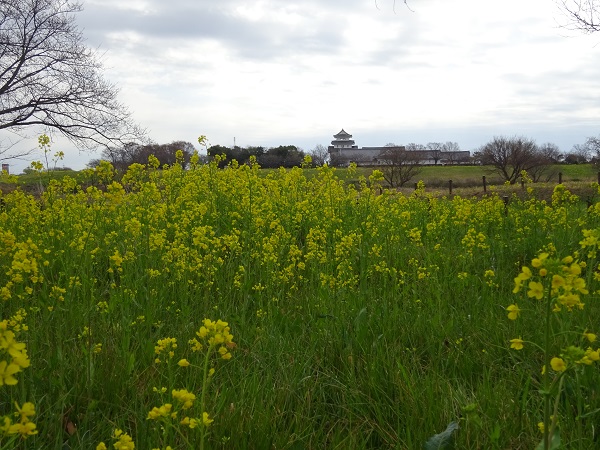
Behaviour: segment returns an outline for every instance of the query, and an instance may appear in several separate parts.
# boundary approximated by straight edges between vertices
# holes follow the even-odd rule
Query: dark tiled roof
[[[343,129],[340,132],[333,136],[335,138],[350,138],[353,136],[349,134]]]

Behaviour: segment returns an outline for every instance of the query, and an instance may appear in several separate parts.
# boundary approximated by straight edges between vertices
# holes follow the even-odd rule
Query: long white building
[[[328,149],[330,160],[333,165],[347,165],[353,162],[359,165],[365,166],[374,165],[381,165],[385,163],[381,156],[383,151],[391,151],[391,147],[365,147],[359,148],[352,139],[352,136],[343,129],[335,135]],[[411,150],[420,162],[425,165],[446,164],[464,164],[470,162],[470,151],[448,151],[448,152],[437,150]],[[394,149],[407,151],[404,146],[393,147]]]

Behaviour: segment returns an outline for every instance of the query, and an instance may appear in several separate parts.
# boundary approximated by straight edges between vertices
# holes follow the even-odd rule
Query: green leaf
[[[454,421],[449,424],[444,432],[437,434],[433,436],[426,442],[424,446],[425,450],[444,450],[453,448],[454,440],[454,432],[459,428],[458,423]]]
[[[558,429],[559,428],[556,428],[553,435],[550,440],[549,446],[547,450],[557,450],[561,448],[561,442],[560,433]],[[544,447],[544,442],[543,439],[538,445],[535,450],[546,450]]]
[[[490,436],[490,440],[493,442],[498,442],[500,438],[501,433],[501,429],[500,424],[496,423],[492,432]]]

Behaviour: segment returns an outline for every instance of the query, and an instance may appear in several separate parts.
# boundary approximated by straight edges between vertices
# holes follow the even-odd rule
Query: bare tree
[[[561,153],[560,149],[556,144],[548,142],[540,145],[538,147],[539,152],[541,157],[546,158],[550,164],[558,164],[564,159],[564,155]]]
[[[588,162],[591,158],[591,150],[585,144],[583,145],[579,144],[575,144],[570,152],[565,155],[564,160],[565,164],[584,164]]]
[[[0,5],[0,129],[21,130],[27,127],[36,126],[58,130],[78,146],[89,149],[139,140],[145,134],[132,121],[128,109],[117,101],[118,88],[101,77],[102,67],[95,52],[85,46],[81,32],[77,28],[74,15],[82,9],[80,2],[68,0],[1,0]]]
[[[400,146],[390,146],[389,145],[379,154],[378,159],[382,165],[382,170],[385,181],[393,188],[397,187],[401,187],[409,181],[415,176],[419,174],[421,170],[421,153],[408,150],[404,147]]]
[[[428,149],[423,145],[421,144],[411,143],[410,143],[405,146],[405,148],[409,151],[424,151]]]
[[[329,154],[327,148],[320,144],[318,144],[310,151],[309,155],[311,156],[313,165],[318,167],[322,166],[326,163],[329,158]]]
[[[461,152],[459,144],[457,142],[447,141],[442,146],[442,151],[440,156],[443,163],[449,165],[453,165],[459,162],[464,162],[464,158],[460,152]]]
[[[537,163],[527,170],[528,176],[535,182],[541,181],[550,182],[558,173],[557,164],[564,158],[558,146],[552,143],[546,143],[536,147],[536,155]]]
[[[442,146],[442,151],[445,152],[456,152],[461,151],[459,144],[457,142],[447,141]]]
[[[583,154],[589,157],[591,156],[591,160],[596,168],[600,169],[600,136],[596,137],[588,137],[584,144],[574,146],[574,150],[576,150],[579,154]]]
[[[510,138],[502,137],[494,137],[490,142],[481,147],[478,152],[478,156],[483,164],[492,166],[494,171],[498,173],[507,181],[513,184],[517,181],[523,171],[526,171],[537,182],[544,173],[543,169],[552,163],[541,152],[533,140],[522,137],[514,137]]]
[[[564,26],[566,28],[570,30],[574,30],[589,34],[600,31],[600,0],[557,0],[558,7],[564,14],[568,21]]]
[[[442,156],[441,153],[442,152],[444,148],[444,144],[439,142],[429,142],[426,147],[430,152],[430,158],[434,160],[434,164],[437,165],[437,164],[440,160]]]

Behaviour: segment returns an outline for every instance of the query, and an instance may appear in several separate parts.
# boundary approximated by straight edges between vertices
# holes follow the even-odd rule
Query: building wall
[[[328,149],[331,160],[339,164],[344,165],[354,162],[358,165],[382,165],[380,154],[384,151],[389,150],[389,147],[374,147],[352,148],[338,148],[331,145]],[[456,152],[438,152],[437,165],[452,164],[461,164],[470,163],[470,151],[458,151]],[[434,151],[424,150],[419,152],[422,159],[422,164],[427,165],[432,165],[436,164],[436,160]],[[403,146],[398,148],[406,149]]]

